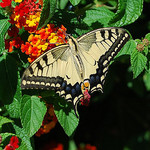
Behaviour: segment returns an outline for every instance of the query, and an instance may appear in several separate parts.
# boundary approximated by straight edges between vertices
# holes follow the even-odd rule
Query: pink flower
[[[89,105],[90,99],[91,97],[89,93],[88,94],[88,90],[86,90],[84,91],[84,95],[83,99],[80,100],[82,105],[87,106]]]

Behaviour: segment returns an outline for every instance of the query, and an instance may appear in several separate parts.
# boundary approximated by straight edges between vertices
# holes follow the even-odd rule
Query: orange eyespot
[[[84,82],[84,87],[87,88],[89,87],[89,82]]]
[[[81,88],[82,93],[86,92],[84,91],[87,90],[89,91],[90,89],[90,84],[88,80],[86,80],[82,83]]]

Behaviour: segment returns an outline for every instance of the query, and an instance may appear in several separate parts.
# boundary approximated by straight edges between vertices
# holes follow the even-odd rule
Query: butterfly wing
[[[24,89],[45,89],[47,90],[52,89],[56,91],[60,96],[65,98],[68,101],[74,102],[74,106],[76,102],[74,99],[76,96],[76,99],[80,99],[82,97],[80,85],[81,80],[78,75],[78,69],[74,69],[78,67],[76,67],[76,63],[74,63],[74,57],[73,57],[68,45],[66,44],[67,45],[62,45],[54,48],[48,51],[39,57],[27,68],[23,74],[21,84],[21,88]]]
[[[79,44],[79,49],[80,55],[84,65],[85,71],[85,79],[88,79],[90,83],[90,89],[91,93],[98,90],[102,91],[102,89],[105,79],[106,73],[107,75],[108,67],[110,62],[114,57],[121,49],[124,45],[129,39],[130,37],[129,35],[124,29],[120,28],[102,28],[90,32],[78,38],[77,40]]]

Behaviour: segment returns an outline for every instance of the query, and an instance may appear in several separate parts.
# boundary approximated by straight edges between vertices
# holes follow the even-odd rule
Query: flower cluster
[[[32,62],[38,57],[45,52],[56,46],[67,42],[65,39],[66,32],[66,28],[62,25],[61,28],[53,26],[55,25],[53,24],[48,24],[47,27],[37,30],[37,27],[39,23],[40,17],[41,12],[43,4],[43,0],[39,0],[38,3],[34,0],[23,0],[25,1],[20,0],[16,0],[14,1],[18,3],[15,8],[11,8],[12,11],[9,22],[13,25],[8,31],[9,39],[5,39],[5,48],[10,52],[12,52],[14,48],[21,48],[21,51],[27,55],[29,55],[28,61],[31,63]],[[20,37],[18,33],[20,28],[23,28],[30,34],[28,38],[27,42],[24,43]],[[0,5],[5,6],[3,7],[10,6],[11,6],[11,0],[8,1],[4,0],[3,1]]]
[[[54,24],[48,24],[46,28],[42,28],[42,29],[36,31],[34,35],[32,32],[28,38],[28,42],[27,42],[24,44],[22,44],[21,49],[24,54],[24,51],[26,55],[29,55],[28,61],[31,63],[32,62],[38,57],[42,54],[48,50],[49,50],[57,45],[62,44],[68,41],[65,40],[66,29],[62,24],[61,28],[55,28]]]
[[[10,17],[10,21],[8,21],[12,24],[15,24],[16,27],[20,29],[23,27],[24,27],[24,29],[31,33],[31,32],[35,32],[35,30],[36,30],[39,23],[41,11],[42,4],[40,3],[36,3],[36,0],[24,0],[23,2],[19,1],[17,2],[22,2],[14,8],[12,13]]]
[[[2,0],[2,3],[1,1],[0,5],[2,8],[9,6],[11,6],[11,0]]]
[[[8,145],[5,145],[7,146],[3,149],[6,150],[15,150],[19,147],[18,143],[19,145],[19,141],[17,137],[16,136],[12,136]]]
[[[38,131],[37,130],[36,136],[41,136],[43,134],[49,133],[51,129],[53,129],[55,126],[57,122],[57,119],[54,113],[54,110],[53,105],[49,104],[45,104],[47,105],[47,110],[46,114],[42,123],[42,125]]]

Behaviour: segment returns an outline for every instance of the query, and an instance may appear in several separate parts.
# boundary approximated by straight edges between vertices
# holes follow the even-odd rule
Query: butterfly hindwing
[[[109,63],[120,50],[129,39],[129,35],[124,29],[120,28],[102,28],[90,32],[78,38],[78,41],[80,49],[79,48],[82,58],[83,61],[84,59],[84,64],[88,64],[90,65],[85,65],[86,67],[85,72],[87,73],[86,78],[89,79],[91,89],[91,93],[92,93],[99,90],[102,91],[102,89],[108,69]],[[93,62],[93,65],[90,63]]]

